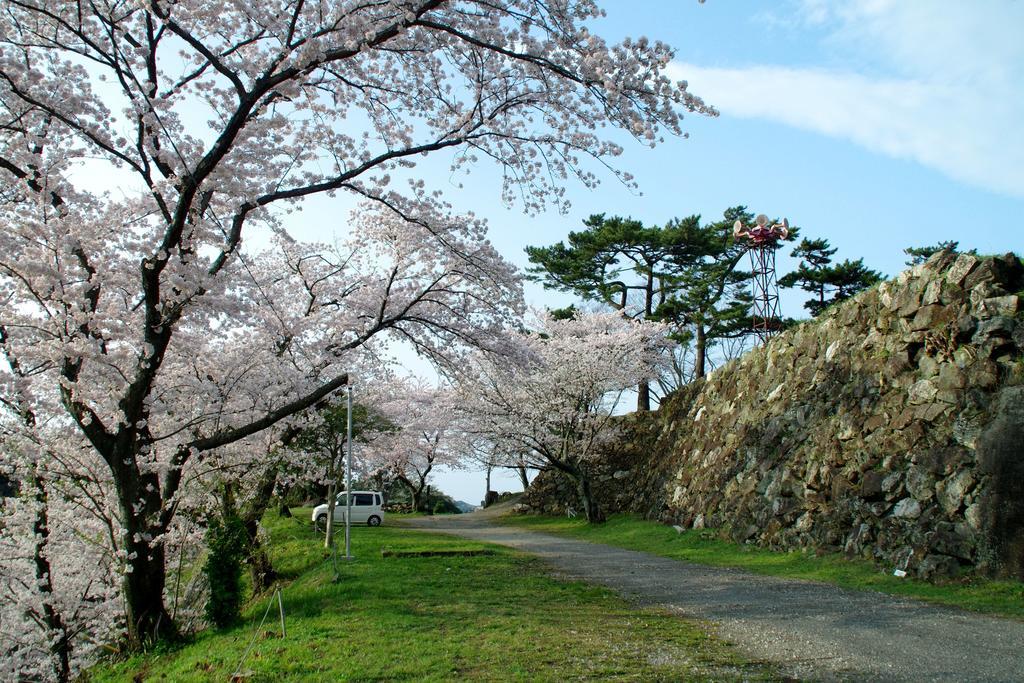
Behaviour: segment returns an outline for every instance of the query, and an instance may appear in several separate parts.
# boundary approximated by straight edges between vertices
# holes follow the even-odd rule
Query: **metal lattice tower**
[[[780,330],[779,294],[776,273],[775,253],[778,241],[788,236],[788,222],[785,218],[781,223],[770,224],[763,213],[756,217],[755,225],[748,228],[738,219],[734,225],[734,236],[737,240],[746,238],[751,262],[753,299],[752,322],[752,329],[763,344]]]

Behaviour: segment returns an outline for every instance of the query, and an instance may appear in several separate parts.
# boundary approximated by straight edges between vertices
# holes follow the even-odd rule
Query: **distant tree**
[[[328,510],[325,540],[325,548],[333,544],[333,522],[336,488],[348,446],[347,441],[348,412],[346,403],[338,399],[336,403],[330,404],[318,411],[318,423],[304,429],[294,440],[291,447],[309,454],[316,466],[322,469],[327,486],[327,498]],[[354,404],[352,412],[352,440],[366,442],[371,434],[379,434],[393,430],[394,426],[386,417],[364,405]]]
[[[438,466],[456,468],[461,466],[468,447],[456,426],[455,409],[451,392],[445,388],[437,388],[413,381],[395,381],[389,389],[390,397],[380,400],[379,409],[395,428],[367,449],[367,459],[373,469],[391,480],[401,484],[408,493],[414,510],[429,512],[428,497],[430,476]]]
[[[910,258],[906,261],[906,265],[910,266],[914,266],[924,262],[937,252],[947,250],[953,253],[959,253],[958,247],[960,242],[952,240],[947,240],[938,242],[938,244],[920,247],[909,247],[903,250]],[[966,253],[974,254],[977,251],[973,249]]]
[[[575,305],[573,304],[566,307],[553,309],[549,309],[549,314],[553,319],[560,320],[570,320],[575,318],[579,312]]]
[[[799,244],[791,253],[792,256],[801,259],[802,265],[806,265],[808,269],[821,270],[827,267],[832,261],[832,257],[838,250],[831,246],[827,239],[811,239],[805,238]]]
[[[797,269],[779,279],[779,285],[786,288],[799,287],[817,298],[805,302],[804,306],[815,316],[826,306],[827,276],[826,271],[837,249],[831,247],[826,239],[805,239],[791,252],[792,256],[801,259]]]
[[[666,325],[638,320],[628,320],[614,312],[582,313],[573,320],[554,320],[549,315],[536,322],[532,332],[513,340],[521,346],[520,352],[502,361],[481,355],[465,367],[458,384],[460,399],[456,404],[473,436],[496,444],[499,451],[524,454],[530,467],[559,470],[574,483],[581,508],[589,522],[602,522],[605,516],[593,494],[594,467],[602,448],[610,442],[616,430],[615,407],[623,391],[659,374],[668,346]]]
[[[793,256],[802,259],[797,269],[779,279],[779,285],[788,288],[799,288],[812,294],[814,298],[804,303],[804,307],[815,317],[831,304],[844,300],[882,280],[881,274],[866,267],[861,258],[855,261],[847,260],[833,265],[832,256],[837,252],[836,248],[831,247],[827,239],[805,239],[792,252]]]
[[[568,244],[561,242],[550,247],[527,247],[531,277],[546,287],[571,292],[585,299],[601,302],[634,318],[672,322],[676,328],[674,336],[681,343],[694,345],[694,376],[702,377],[706,370],[708,349],[719,339],[741,337],[749,332],[750,295],[747,290],[750,273],[739,268],[746,248],[732,239],[732,224],[737,218],[751,223],[753,217],[743,205],[725,210],[723,220],[702,226],[699,214],[672,220],[662,227],[646,227],[635,219],[594,215],[585,221],[586,231],[569,233]],[[647,381],[638,386],[638,410],[650,409],[650,390]],[[568,314],[571,308],[552,313],[556,317]]]
[[[526,247],[526,253],[533,266],[528,269],[531,279],[542,283],[545,287],[573,293],[587,300],[601,302],[631,318],[654,320],[656,311],[680,285],[678,277],[679,263],[699,259],[702,246],[690,239],[690,222],[677,220],[664,227],[646,227],[636,219],[596,214],[584,220],[585,230],[569,233],[567,240],[548,247]],[[650,410],[650,386],[646,380],[638,385],[637,410]]]

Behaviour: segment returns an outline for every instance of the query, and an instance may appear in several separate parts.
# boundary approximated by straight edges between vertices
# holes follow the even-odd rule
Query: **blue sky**
[[[865,264],[892,277],[904,267],[904,247],[954,240],[985,253],[1024,252],[1024,40],[1024,1],[870,0],[851,1],[797,0],[769,3],[746,0],[605,0],[607,16],[594,27],[610,40],[644,35],[675,47],[674,74],[721,112],[718,118],[686,117],[687,139],[670,139],[653,151],[628,142],[619,164],[637,177],[643,194],[629,192],[609,177],[597,192],[571,187],[572,212],[528,218],[497,203],[497,178],[487,169],[464,181],[465,189],[445,188],[452,203],[488,218],[494,244],[511,260],[526,266],[523,247],[557,242],[592,213],[629,215],[654,225],[695,212],[713,220],[727,207],[743,203],[756,212],[788,217],[806,236],[827,238],[838,249],[837,258],[864,258]],[[477,503],[482,496],[483,474],[441,474],[437,486],[458,498]],[[564,302],[531,285],[527,296],[535,306]],[[799,315],[801,296],[783,293],[786,313]],[[497,485],[514,490],[518,485],[510,478]],[[780,269],[792,267],[781,258]]]

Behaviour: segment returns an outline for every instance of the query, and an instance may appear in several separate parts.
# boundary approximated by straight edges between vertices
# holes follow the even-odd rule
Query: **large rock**
[[[977,441],[978,473],[989,481],[980,498],[981,530],[986,554],[982,559],[996,571],[1024,579],[1024,386],[1010,386],[1001,391],[995,403],[992,420],[980,434]]]
[[[921,515],[922,508],[918,500],[914,498],[905,498],[897,503],[892,512],[893,517],[915,519]]]

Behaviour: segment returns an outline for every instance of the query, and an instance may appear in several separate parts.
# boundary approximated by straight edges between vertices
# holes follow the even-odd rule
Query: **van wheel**
[[[381,518],[375,515],[369,517],[367,521],[368,526],[375,527],[381,525]]]
[[[322,514],[317,516],[315,522],[315,529],[319,532],[326,532],[327,524],[327,514]]]

